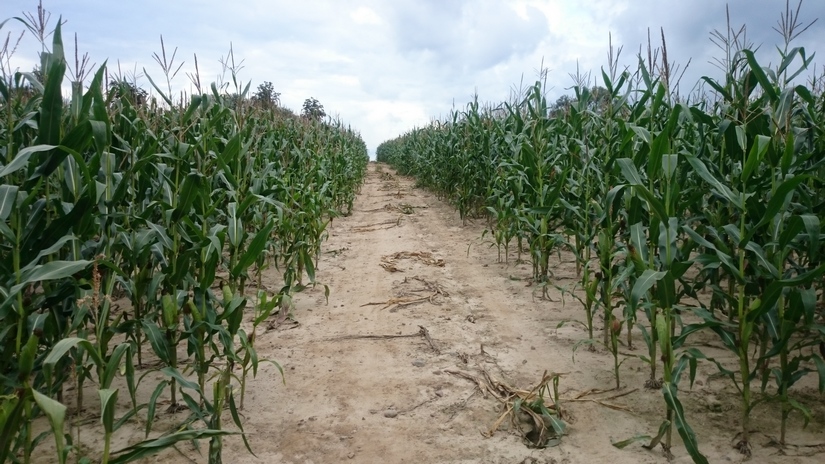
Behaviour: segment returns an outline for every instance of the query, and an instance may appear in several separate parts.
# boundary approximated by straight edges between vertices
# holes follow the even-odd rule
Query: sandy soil
[[[666,463],[660,448],[648,452],[638,443],[620,451],[610,444],[640,434],[655,434],[665,414],[661,392],[643,389],[648,370],[639,359],[629,358],[622,367],[622,389],[572,399],[592,390],[609,390],[614,386],[611,355],[601,347],[574,350],[575,343],[587,337],[584,328],[571,324],[556,328],[563,319],[584,319],[579,302],[552,289],[549,302],[529,285],[530,264],[515,265],[515,250],[508,266],[497,262],[497,250],[480,240],[484,223],[463,225],[452,207],[374,162],[351,216],[334,220],[317,272],[317,281],[330,287],[328,305],[321,286],[296,296],[295,321],[258,335],[257,345],[260,356],[277,360],[286,371],[285,385],[274,367],[265,366],[248,386],[244,424],[256,457],[247,453],[239,437],[226,438],[224,459],[233,463],[317,463],[346,462],[383,463]],[[568,433],[557,447],[529,449],[508,421],[490,438],[484,436],[502,412],[501,403],[470,380],[448,370],[482,378],[485,371],[493,380],[527,390],[540,381],[544,372],[562,373],[559,386]],[[701,364],[692,392],[685,381],[679,394],[709,462],[740,462],[743,457],[732,448],[738,426],[737,392],[726,380],[710,377],[717,368]],[[767,444],[778,431],[773,404],[758,407],[754,412],[754,463],[822,463],[825,439],[825,409],[813,388],[805,387],[816,407],[812,424],[804,431],[798,416],[791,423],[789,441],[796,445],[782,451]],[[554,266],[555,284],[572,286],[576,279],[572,256],[563,253]],[[674,431],[674,462],[691,462]],[[165,454],[152,462],[181,462],[180,454]],[[205,460],[186,444],[180,450],[199,463]],[[644,354],[640,338],[634,350],[622,348],[625,353]],[[422,326],[430,335],[432,344],[418,334]],[[394,301],[422,300],[408,305],[389,304]],[[712,347],[702,347],[711,354],[720,354]],[[414,207],[400,212],[400,203]],[[623,395],[600,403],[591,401]],[[407,337],[361,337],[411,335]]]

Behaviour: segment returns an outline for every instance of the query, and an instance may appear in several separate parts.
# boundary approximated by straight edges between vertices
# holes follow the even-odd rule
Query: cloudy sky
[[[171,83],[176,92],[193,89],[185,73],[193,73],[196,54],[203,81],[212,82],[221,76],[220,58],[226,56],[232,44],[237,62],[243,62],[240,78],[254,87],[269,80],[281,95],[282,104],[298,112],[305,98],[316,97],[329,112],[360,131],[372,154],[377,144],[449,113],[451,108],[464,106],[476,91],[482,101],[497,102],[507,99],[514,87],[534,82],[541,65],[548,69],[549,99],[569,92],[571,72],[592,70],[595,77],[606,63],[610,32],[615,46],[623,45],[622,64],[634,64],[641,43],[646,45],[649,27],[656,45],[660,44],[659,28],[665,28],[669,60],[682,65],[693,59],[680,87],[687,94],[702,75],[719,74],[709,61],[722,55],[709,39],[711,31],[726,29],[724,0],[303,0],[45,0],[44,7],[52,13],[52,25],[62,14],[66,42],[72,41],[76,32],[80,53],[87,52],[96,65],[108,59],[110,69],[138,75],[138,84],[147,89],[151,88],[142,71],[163,82],[162,72],[151,56],[159,51],[162,34],[168,57],[177,46],[176,61],[184,66]],[[774,30],[786,0],[730,0],[731,22],[737,27],[747,23],[749,41],[761,46],[767,60],[777,60],[774,46],[782,41]],[[808,0],[803,4],[801,22],[822,18],[795,43],[825,55],[825,0]],[[37,60],[38,41],[27,35],[11,61],[12,66],[29,71]],[[1,0],[0,20],[36,9],[35,0]],[[4,37],[11,31],[14,39],[24,27],[12,20],[0,32]],[[67,42],[67,55],[75,47]]]

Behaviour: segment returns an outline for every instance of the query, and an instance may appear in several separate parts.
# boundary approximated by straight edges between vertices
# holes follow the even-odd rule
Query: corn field
[[[790,43],[801,28],[798,18],[783,16],[782,38],[768,67],[759,61],[753,51],[733,41],[723,42],[722,78],[703,77],[705,93],[684,99],[675,91],[677,78],[667,57],[666,43],[638,57],[636,69],[619,70],[614,48],[595,86],[587,76],[574,76],[573,95],[564,105],[549,105],[542,79],[499,105],[481,105],[477,99],[447,118],[381,144],[377,157],[455,205],[462,219],[486,220],[484,238],[499,250],[499,259],[507,262],[515,246],[517,259],[532,262],[533,281],[546,292],[555,287],[552,256],[566,249],[576,257],[577,289],[559,288],[580,302],[589,344],[601,344],[612,355],[615,386],[619,387],[624,348],[643,342],[647,354],[639,357],[650,369],[646,387],[662,391],[661,425],[645,447],[661,445],[669,455],[675,430],[694,462],[707,463],[678,394],[693,385],[698,363],[711,363],[739,391],[739,429],[730,433],[742,454],[751,454],[751,413],[758,404],[767,403],[781,419],[779,442],[785,444],[788,417],[799,414],[807,425],[812,415],[794,387],[810,373],[821,395],[825,390],[825,243],[820,227],[825,217],[825,138],[825,96],[819,77],[811,78],[813,57]],[[728,353],[714,358],[690,342],[699,334],[713,334]],[[626,447],[633,439],[614,445]]]
[[[246,383],[266,361],[280,369],[275,360],[259,359],[255,347],[256,327],[276,311],[289,312],[291,297],[315,282],[315,266],[331,220],[349,212],[365,173],[368,159],[365,145],[358,134],[341,123],[299,118],[251,102],[248,85],[241,85],[232,69],[233,94],[215,83],[195,93],[178,99],[152,82],[156,97],[147,100],[109,84],[106,64],[89,73],[90,79],[68,73],[59,20],[50,43],[43,43],[39,75],[27,72],[5,73],[0,82],[0,400],[0,462],[85,462],[124,463],[143,458],[183,441],[208,440],[209,462],[220,463],[223,439],[238,434],[246,443],[239,411],[243,409]],[[130,421],[145,429],[145,440],[122,449],[111,449],[112,436]],[[174,430],[161,434],[152,427],[161,403],[171,411],[190,411]],[[261,272],[273,267],[283,276],[281,289],[269,290],[261,285]],[[81,427],[78,420],[82,411],[96,411],[100,423]],[[91,430],[103,437],[103,450],[83,446]],[[177,71],[166,65],[166,84]],[[149,373],[162,374],[159,384]]]

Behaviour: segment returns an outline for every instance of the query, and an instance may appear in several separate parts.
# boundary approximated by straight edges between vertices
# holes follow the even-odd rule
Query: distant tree
[[[109,100],[113,101],[117,99],[126,99],[134,106],[139,106],[144,105],[147,101],[148,93],[143,89],[139,87],[134,83],[124,79],[122,80],[114,80],[109,83]]]
[[[316,99],[311,97],[311,98],[306,99],[303,105],[301,116],[307,119],[314,120],[319,120],[323,119],[326,115],[323,105]]]
[[[589,92],[589,109],[600,114],[606,111],[611,102],[611,97],[610,93],[606,88],[599,86],[593,86]]]
[[[229,108],[237,111],[246,103],[248,106],[248,100],[244,98],[241,94],[235,93],[228,93],[221,96],[224,105]]]
[[[569,95],[563,95],[557,99],[554,104],[551,105],[550,112],[550,117],[559,117],[565,114],[574,101]]]
[[[297,119],[298,117],[299,116],[294,113],[294,111],[288,108],[279,106],[274,109],[275,114],[276,114],[282,118],[286,118]]]
[[[280,97],[281,93],[274,91],[273,83],[269,81],[265,81],[258,86],[257,90],[253,96],[252,99],[254,103],[267,108],[272,108],[280,106]]]
[[[594,86],[591,88],[584,88],[580,90],[579,97],[586,102],[586,106],[587,110],[600,114],[604,113],[611,102],[611,97],[610,93],[606,88],[599,86]],[[571,106],[580,104],[575,95],[562,95],[550,106],[549,113],[551,117],[560,117],[566,114],[569,110]],[[576,107],[581,109],[581,105]]]

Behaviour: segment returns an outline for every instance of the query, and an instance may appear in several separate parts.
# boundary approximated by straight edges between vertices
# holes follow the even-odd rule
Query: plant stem
[[[111,433],[106,432],[108,433],[105,433],[104,442],[104,447],[102,460],[102,464],[108,464],[110,451],[111,437]]]

